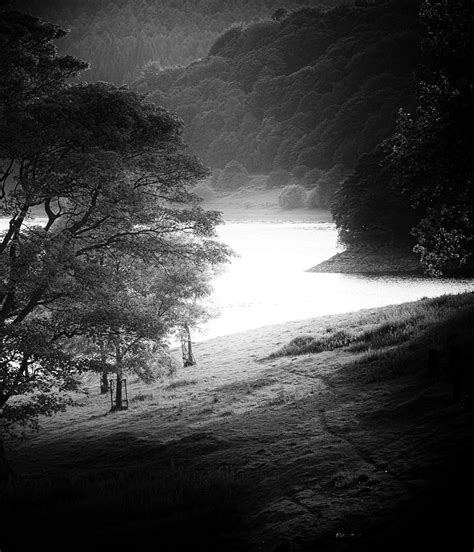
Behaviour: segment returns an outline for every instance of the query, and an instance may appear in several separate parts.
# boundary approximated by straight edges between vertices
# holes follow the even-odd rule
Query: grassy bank
[[[205,186],[206,192],[203,205],[206,209],[221,211],[226,222],[332,222],[332,216],[329,211],[321,209],[308,209],[304,208],[294,209],[283,209],[279,206],[278,198],[283,188],[265,189],[266,175],[254,175],[250,185],[234,191],[217,191],[208,189],[208,185]]]
[[[473,478],[474,383],[472,369],[474,358],[474,293],[271,326],[195,344],[196,367],[181,368],[175,378],[148,386],[130,381],[131,406],[126,412],[108,413],[108,398],[100,395],[97,381],[90,379],[88,393],[78,397],[79,405],[42,423],[41,432],[9,447],[10,458],[20,477],[1,493],[4,512],[0,532],[2,551],[27,550],[44,545],[52,549],[118,550],[143,549],[148,538],[155,550],[394,550],[410,545],[421,550],[471,549],[473,536],[470,526]],[[430,351],[438,351],[436,364]]]

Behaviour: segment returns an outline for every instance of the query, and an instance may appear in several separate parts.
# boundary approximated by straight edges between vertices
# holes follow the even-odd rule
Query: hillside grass
[[[44,544],[51,550],[132,550],[151,545],[157,550],[315,550],[347,550],[345,539],[335,539],[335,534],[354,535],[353,550],[399,549],[407,544],[407,534],[419,548],[458,537],[465,545],[469,536],[462,506],[474,487],[472,479],[474,398],[473,364],[474,360],[474,292],[263,328],[195,344],[196,366],[180,369],[175,379],[158,382],[149,387],[136,383],[130,383],[131,406],[128,411],[108,414],[108,400],[92,389],[81,405],[42,423],[42,432],[9,449],[18,475],[0,494],[0,505],[3,511],[0,538],[2,552],[26,551]],[[453,399],[449,354],[453,344],[460,350],[458,359],[464,367],[461,397]],[[429,374],[428,349],[440,351],[440,373]],[[427,531],[434,522],[438,528],[436,535]]]
[[[418,302],[402,304],[368,313],[362,312],[359,316],[355,315],[345,327],[335,326],[327,326],[310,335],[298,336],[266,357],[271,360],[279,357],[312,354],[344,348],[355,353],[366,353],[380,351],[395,346],[399,347],[410,342],[412,347],[416,344],[437,348],[452,340],[465,341],[471,337],[474,326],[474,294],[462,294],[451,296],[443,296]]]

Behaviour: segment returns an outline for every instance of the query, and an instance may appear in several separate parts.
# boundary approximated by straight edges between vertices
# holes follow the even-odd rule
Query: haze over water
[[[271,324],[394,304],[447,294],[474,290],[474,279],[440,279],[405,276],[369,276],[341,274],[310,273],[305,271],[341,250],[337,248],[337,233],[334,224],[322,223],[227,223],[219,229],[219,237],[239,254],[221,275],[216,278],[210,304],[221,314],[203,326],[203,331],[192,336],[196,341]]]

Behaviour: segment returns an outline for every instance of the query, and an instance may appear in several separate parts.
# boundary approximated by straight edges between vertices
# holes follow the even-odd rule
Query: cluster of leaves
[[[301,186],[297,184],[291,184],[284,187],[278,198],[278,202],[281,208],[288,209],[301,208],[305,206],[306,194],[305,189]]]
[[[152,61],[162,67],[188,64],[206,55],[210,47],[222,32],[235,23],[248,23],[270,15],[280,6],[280,0],[237,0],[222,2],[215,0],[194,0],[190,2],[182,0],[69,0],[15,0],[11,3],[18,9],[39,16],[45,20],[52,21],[64,28],[70,28],[71,32],[62,43],[60,50],[91,62],[91,70],[81,77],[92,83],[99,80],[121,84],[133,82],[147,62]],[[307,0],[289,0],[284,3],[291,8],[307,4]],[[325,0],[323,4],[334,5],[338,0]]]
[[[337,195],[334,212],[342,240],[347,243],[367,243],[392,241],[410,244],[420,255],[421,261],[428,273],[439,276],[445,270],[456,269],[471,262],[474,256],[474,189],[472,184],[474,173],[474,134],[472,123],[474,116],[474,72],[471,60],[474,55],[474,10],[467,0],[432,0],[423,2],[420,14],[424,29],[422,48],[422,62],[417,71],[416,109],[412,113],[402,110],[399,115],[395,134],[374,152],[361,158],[352,176],[346,180]]]
[[[69,84],[69,80],[87,65],[69,56],[59,57],[52,41],[65,34],[58,27],[17,12],[0,11],[0,215],[8,225],[0,235],[0,425],[5,428],[23,412],[26,418],[62,407],[64,403],[40,397],[52,391],[52,381],[60,395],[77,370],[112,362],[119,378],[123,370],[150,361],[151,343],[161,341],[174,328],[184,322],[193,325],[203,314],[195,302],[209,292],[207,274],[228,257],[227,249],[215,240],[215,226],[220,222],[220,213],[204,211],[189,188],[208,172],[197,159],[184,151],[181,120],[127,88],[106,84]],[[70,339],[79,337],[91,344],[88,355]],[[19,396],[32,398],[29,402],[14,401]]]
[[[235,158],[251,172],[268,172],[279,169],[292,170],[299,166],[328,170],[338,163],[351,169],[361,154],[371,150],[394,131],[396,115],[400,107],[407,107],[413,101],[414,89],[411,73],[419,58],[419,40],[418,1],[400,0],[352,6],[346,5],[327,10],[308,8],[293,11],[250,25],[234,26],[219,37],[212,46],[207,57],[188,66],[162,69],[158,66],[149,66],[137,83],[140,90],[149,92],[152,101],[176,111],[186,124],[186,140],[197,154],[213,167],[222,167]]]

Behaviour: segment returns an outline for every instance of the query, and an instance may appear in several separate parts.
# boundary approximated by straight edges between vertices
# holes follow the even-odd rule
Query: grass
[[[367,353],[358,360],[371,361],[382,357],[378,352],[388,348],[422,340],[431,346],[443,345],[451,335],[458,339],[474,326],[474,293],[458,295],[444,296],[395,306],[374,312],[357,314],[352,321],[342,327],[338,326],[321,328],[315,335],[307,335],[296,337],[287,344],[272,353],[263,360],[267,360],[285,356],[294,356],[306,354],[312,354],[344,348],[355,353]]]
[[[120,546],[128,540],[139,525],[146,524],[146,529],[159,537],[161,544],[171,542],[181,544],[188,539],[198,538],[210,530],[231,529],[230,524],[236,515],[234,511],[235,498],[241,492],[242,483],[232,469],[220,467],[208,471],[192,467],[171,464],[157,468],[140,466],[132,470],[122,470],[57,478],[21,479],[9,484],[3,491],[2,499],[8,504],[8,513],[2,518],[2,523],[14,525],[17,519],[28,519],[28,531],[15,535],[16,543],[20,549],[36,532],[54,531],[51,535],[51,544],[54,545],[54,535],[74,535],[74,542],[68,541],[68,548],[75,543],[79,547],[81,532],[87,542],[86,549],[99,549],[106,543],[114,542],[117,537],[110,534],[110,528],[116,525],[119,519]],[[187,532],[181,531],[184,525]]]
[[[138,402],[145,402],[153,400],[154,396],[153,393],[143,393],[143,392],[138,394],[131,398],[130,399],[130,403],[132,404]]]
[[[166,388],[167,389],[176,389],[194,385],[197,383],[197,380],[192,380],[180,379],[182,380],[177,380],[169,384]]]

